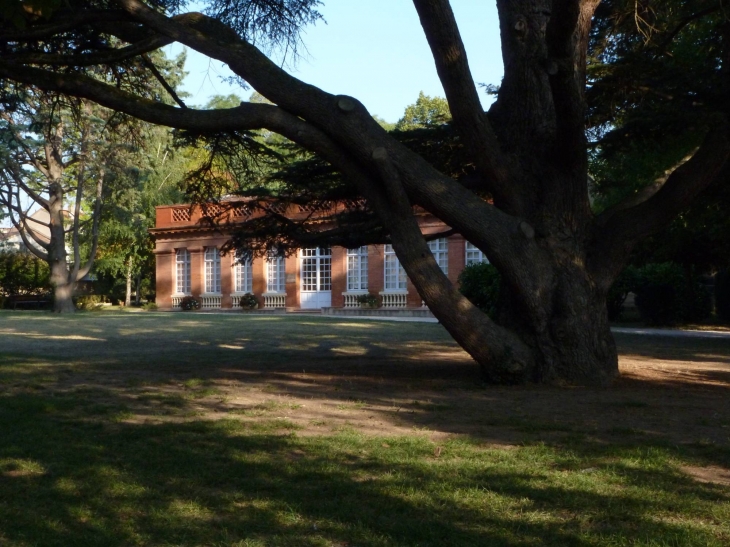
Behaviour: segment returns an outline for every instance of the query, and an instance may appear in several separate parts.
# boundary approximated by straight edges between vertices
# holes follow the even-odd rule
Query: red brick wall
[[[155,251],[156,259],[156,304],[162,308],[170,308],[172,305],[171,295],[175,292],[175,281],[174,277],[176,256],[174,250],[163,250],[161,251]]]
[[[369,292],[377,294],[384,290],[384,270],[383,245],[370,245],[368,248],[368,280]]]
[[[333,307],[344,307],[344,296],[341,294],[347,290],[347,268],[346,249],[341,247],[332,247],[332,299],[331,303]]]
[[[175,249],[187,248],[191,256],[191,292],[195,297],[204,292],[204,248],[210,246],[221,247],[226,241],[226,236],[203,227],[172,221],[172,210],[183,206],[157,208],[157,232],[153,232],[156,238],[157,301],[160,307],[171,307],[171,296],[175,291]],[[342,293],[347,290],[347,270],[346,249],[334,247],[332,258],[332,305],[338,307],[345,305]],[[370,292],[377,294],[384,289],[383,245],[368,245],[368,272]],[[300,260],[298,254],[286,258],[286,307],[298,308],[300,304],[299,294],[300,282]],[[456,284],[465,263],[465,240],[460,234],[448,237],[448,278]],[[234,289],[233,254],[221,257],[221,273],[222,305],[225,309],[235,304],[229,295]],[[253,291],[263,306],[262,293],[266,292],[265,271],[265,259],[258,258],[253,261]],[[421,216],[419,220],[425,233],[438,233],[444,230],[444,225],[431,217]],[[421,306],[421,298],[410,280],[407,285],[409,306],[417,307]],[[195,210],[191,219],[193,224],[201,214]]]

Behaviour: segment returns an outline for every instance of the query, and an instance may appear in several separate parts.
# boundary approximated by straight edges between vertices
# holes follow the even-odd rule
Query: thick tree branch
[[[651,196],[625,208],[618,206],[607,211],[597,217],[592,269],[599,274],[604,271],[612,271],[610,261],[623,262],[616,259],[616,253],[623,258],[638,241],[659,231],[670,223],[672,219],[688,206],[695,197],[717,179],[722,170],[730,165],[730,133],[726,124],[722,124],[709,132],[704,142],[690,159],[681,163],[666,179],[658,189],[652,189]]]
[[[38,193],[27,185],[24,181],[21,174],[21,170],[18,165],[14,163],[9,163],[11,164],[6,166],[5,170],[10,176],[17,186],[27,194],[38,204],[47,209],[49,202]]]
[[[548,57],[545,61],[545,70],[549,74],[556,116],[555,160],[559,163],[586,165],[585,107],[586,55],[592,16],[599,2],[598,0],[554,0],[547,29]]]
[[[48,244],[39,239],[35,234],[34,231],[27,226],[27,211],[23,211],[20,205],[19,194],[13,194],[12,190],[10,186],[6,186],[7,195],[0,194],[0,204],[5,205],[8,210],[11,223],[17,230],[25,246],[40,259],[47,260],[47,254],[33,245],[28,238],[29,234],[37,245],[47,250]],[[13,203],[14,196],[17,205]]]
[[[12,135],[14,140],[23,150],[29,162],[45,176],[49,177],[49,172],[38,159],[22,138],[15,127],[15,126],[11,117],[7,112],[3,112],[0,116],[6,121],[8,130]]]
[[[506,159],[500,147],[496,136],[482,108],[469,66],[467,56],[454,15],[448,0],[413,0],[434,58],[439,77],[443,85],[456,128],[464,139],[468,150],[480,173],[487,180],[488,188],[498,202],[511,202],[514,198]]]

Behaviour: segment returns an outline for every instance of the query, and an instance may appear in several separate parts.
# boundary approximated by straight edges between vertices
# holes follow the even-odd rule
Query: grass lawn
[[[42,312],[0,312],[0,545],[4,547],[57,546],[470,546],[728,546],[730,537],[730,339],[678,339],[628,335],[617,336],[623,377],[609,390],[482,386],[474,365],[438,324],[360,321],[320,317],[104,312],[58,317]]]

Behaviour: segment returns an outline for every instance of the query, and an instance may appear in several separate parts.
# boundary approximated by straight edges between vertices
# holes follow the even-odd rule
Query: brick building
[[[236,224],[250,218],[253,214],[243,201],[232,201],[208,206],[204,214],[214,215],[218,221],[215,226],[205,221],[203,212],[199,206],[177,205],[156,207],[156,226],[150,231],[155,241],[157,305],[163,309],[177,308],[184,295],[199,297],[203,308],[236,308],[241,295],[252,292],[257,298],[261,308],[307,309],[359,307],[355,297],[369,292],[378,295],[383,308],[423,308],[422,301],[415,288],[407,277],[390,245],[370,245],[355,249],[322,247],[302,249],[293,256],[260,258],[244,264],[236,263],[233,254],[221,255],[219,251]],[[486,260],[483,254],[458,234],[433,240],[429,244],[439,264],[454,283],[466,264]],[[426,213],[418,215],[423,234],[444,233],[448,229],[442,222]],[[292,205],[285,212],[290,219],[312,214],[306,208]]]

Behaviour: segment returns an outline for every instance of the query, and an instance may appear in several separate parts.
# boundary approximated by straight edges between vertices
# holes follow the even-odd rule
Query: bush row
[[[630,291],[635,294],[635,303],[642,319],[646,324],[654,326],[664,326],[678,323],[697,322],[708,318],[712,312],[712,298],[710,290],[700,282],[699,277],[692,273],[688,275],[679,264],[668,263],[648,264],[640,268],[628,266],[618,278],[609,292],[607,303],[608,307],[609,319],[614,320],[620,319],[626,297]]]
[[[654,326],[664,326],[678,323],[697,322],[708,318],[712,312],[712,295],[708,288],[700,282],[699,277],[693,274],[688,276],[680,265],[673,263],[646,264],[640,268],[628,266],[617,279],[607,297],[607,307],[610,321],[620,319],[624,303],[629,293],[635,293],[635,302],[642,319],[646,324]],[[460,291],[476,306],[493,318],[497,316],[501,282],[500,275],[495,267],[486,263],[468,265],[459,276]],[[715,296],[717,313],[723,320],[730,320],[730,270],[716,275]]]

